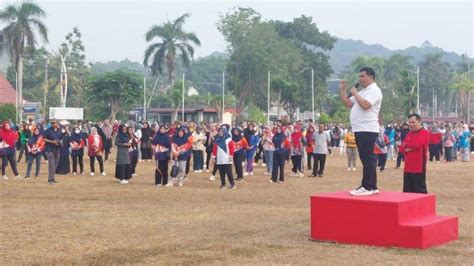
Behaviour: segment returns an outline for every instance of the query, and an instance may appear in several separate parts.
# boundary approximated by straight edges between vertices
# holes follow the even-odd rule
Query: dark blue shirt
[[[44,138],[53,141],[62,139],[61,138],[61,133],[59,129],[54,130],[54,129],[50,127],[44,133]],[[46,143],[45,152],[52,152],[57,151],[60,147],[61,146],[49,143]]]

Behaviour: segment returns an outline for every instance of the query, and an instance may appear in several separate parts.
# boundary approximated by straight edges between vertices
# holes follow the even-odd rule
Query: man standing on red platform
[[[381,90],[375,82],[375,72],[372,68],[364,67],[359,72],[359,83],[354,86],[350,92],[352,96],[348,99],[347,94],[347,81],[343,80],[340,83],[339,95],[342,101],[346,107],[351,108],[350,117],[351,126],[354,133],[359,155],[363,166],[363,176],[361,186],[351,191],[350,194],[356,196],[374,195],[379,193],[377,187],[376,164],[376,158],[374,152],[374,145],[380,130],[379,121],[379,114],[383,97]],[[362,90],[358,91],[357,87],[360,83]]]
[[[403,192],[422,193],[427,193],[426,180],[426,171],[428,147],[430,136],[429,132],[422,127],[420,114],[412,114],[408,116],[408,123],[411,131],[408,133],[401,146],[401,150],[404,154],[404,158],[405,162],[404,167],[404,173]]]

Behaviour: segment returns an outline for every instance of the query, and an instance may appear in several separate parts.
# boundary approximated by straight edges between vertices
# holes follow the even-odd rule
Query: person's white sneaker
[[[304,174],[300,172],[298,176],[300,177],[304,177]]]
[[[254,175],[253,170],[251,173],[250,171],[250,176],[253,176]]]
[[[125,180],[122,180],[121,179],[120,184],[126,184],[129,183]]]
[[[209,177],[209,181],[215,181],[215,177],[216,176],[212,175]]]
[[[269,183],[274,183],[274,181],[272,180],[270,180]]]
[[[354,196],[364,196],[373,195],[373,192],[369,190],[367,190],[363,187],[362,186],[358,188],[358,189],[350,191],[350,194]]]
[[[269,173],[268,172],[264,172],[264,175],[268,175]]]
[[[132,173],[132,177],[136,177],[138,175],[134,173],[133,175]]]
[[[210,170],[208,169],[206,169],[206,172],[210,172]]]
[[[173,183],[171,182],[170,182],[166,184],[165,187],[173,187]]]
[[[158,188],[163,186],[161,185],[163,184],[156,184],[156,188],[157,186]]]
[[[262,167],[265,167],[266,165],[266,163],[262,163]]]
[[[15,178],[15,179],[19,180],[17,179],[23,179],[20,175],[16,175]]]
[[[347,170],[347,171],[351,171],[351,167],[350,166]]]
[[[379,193],[379,190],[377,189],[373,190],[372,189],[372,194],[375,195]]]
[[[353,166],[352,171],[356,171],[356,168],[354,167]]]
[[[248,176],[250,174],[247,172],[245,172],[244,171],[243,176]]]
[[[297,176],[297,173],[293,172],[291,172],[290,176],[293,177]]]
[[[4,180],[8,180],[9,178],[5,175],[2,176]]]
[[[106,173],[104,172],[101,173],[102,176],[106,176]]]
[[[73,175],[77,175],[77,173],[75,172],[73,172]]]
[[[178,185],[180,186],[178,187],[182,187],[183,186],[183,182],[181,180]]]
[[[96,174],[92,172],[91,171],[90,175],[93,176]]]

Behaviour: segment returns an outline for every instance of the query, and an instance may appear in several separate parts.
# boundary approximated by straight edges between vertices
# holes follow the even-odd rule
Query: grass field
[[[46,182],[47,165],[43,162],[40,179],[0,181],[0,265],[21,264],[209,264],[426,264],[472,264],[474,257],[473,235],[474,229],[474,207],[473,200],[474,162],[445,164],[430,163],[428,169],[428,190],[437,196],[437,214],[460,216],[459,240],[443,246],[423,251],[393,248],[385,248],[315,242],[309,240],[309,196],[316,193],[353,189],[360,183],[361,167],[355,172],[346,172],[346,156],[329,156],[324,178],[288,177],[284,184],[269,184],[261,166],[256,167],[256,175],[236,184],[237,190],[219,190],[219,181],[207,181],[208,173],[191,174],[184,187],[158,188],[154,186],[153,162],[143,162],[138,164],[138,175],[127,185],[120,185],[113,177],[115,164],[111,162],[106,164],[107,176],[89,176],[88,157],[85,162],[87,176],[57,176],[59,184],[52,186]],[[387,170],[379,175],[378,183],[381,190],[400,191],[402,186],[402,170],[394,170],[395,161],[389,161]],[[20,163],[20,174],[25,174],[26,164]]]

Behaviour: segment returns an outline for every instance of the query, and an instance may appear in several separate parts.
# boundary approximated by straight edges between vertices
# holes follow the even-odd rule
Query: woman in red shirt
[[[100,171],[103,176],[107,175],[104,171],[103,160],[102,156],[103,148],[103,141],[97,131],[97,128],[93,127],[92,127],[90,136],[88,138],[88,153],[90,160],[90,167],[91,171],[90,175],[92,176],[95,175],[95,168],[94,164],[96,158],[99,163]]]

